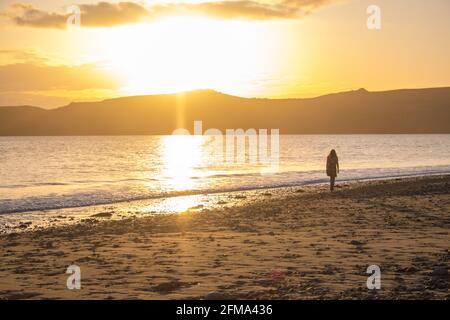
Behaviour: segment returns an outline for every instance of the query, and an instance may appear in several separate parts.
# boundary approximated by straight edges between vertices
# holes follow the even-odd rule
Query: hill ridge
[[[177,94],[147,95],[122,97],[95,102],[76,102],[54,109],[44,109],[30,106],[0,107],[0,135],[122,135],[145,134],[169,134],[180,127],[191,129],[194,120],[202,120],[205,128],[217,128],[223,130],[229,128],[277,128],[283,134],[406,133],[450,133],[450,87],[419,89],[402,89],[372,92],[362,89],[330,94],[314,98],[284,99],[247,98],[234,96],[208,89],[189,91]]]

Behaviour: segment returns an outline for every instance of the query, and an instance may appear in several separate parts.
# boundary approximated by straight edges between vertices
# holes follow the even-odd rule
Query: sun
[[[261,52],[265,52],[265,45],[263,31],[260,25],[244,21],[224,21],[201,17],[170,17],[150,23],[98,30],[99,52],[95,53],[100,60],[104,61],[107,67],[118,74],[123,81],[122,94],[134,94],[169,93],[197,89],[213,89],[233,94],[245,94],[250,84],[260,78],[269,66]]]

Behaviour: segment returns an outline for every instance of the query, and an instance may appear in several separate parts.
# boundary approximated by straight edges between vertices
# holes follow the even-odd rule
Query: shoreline
[[[106,212],[115,211],[121,212],[113,219],[118,220],[135,216],[144,217],[150,214],[166,214],[179,213],[200,205],[207,209],[219,209],[223,207],[223,204],[229,204],[228,199],[236,197],[241,198],[241,200],[253,197],[259,193],[273,192],[281,196],[292,189],[299,188],[315,189],[320,190],[322,186],[327,186],[328,182],[301,183],[303,184],[251,188],[225,191],[209,192],[151,197],[147,198],[118,201],[110,203],[103,203],[91,205],[44,209],[28,211],[5,213],[0,214],[0,235],[18,232],[26,232],[38,230],[56,226],[66,226],[79,223],[86,219],[99,217]],[[375,177],[356,179],[337,180],[337,188],[343,185],[352,185],[366,182],[403,179],[411,179],[441,176],[450,176],[450,172],[442,172],[425,174],[421,173],[415,174],[402,174],[384,177]],[[187,206],[179,206],[171,207],[170,202],[176,203],[179,199],[187,204],[191,203],[191,207]],[[125,209],[129,207],[136,209],[135,212]],[[142,208],[142,207],[149,208],[143,211],[136,208]],[[217,205],[210,205],[215,201]],[[169,205],[164,205],[164,203],[169,203]]]
[[[341,183],[334,193],[329,193],[327,185],[289,188],[281,190],[266,190],[227,197],[228,203],[212,208],[202,204],[184,203],[192,209],[175,214],[152,214],[140,217],[133,215],[116,220],[111,217],[90,217],[78,224],[0,235],[0,253],[2,260],[0,271],[0,299],[202,299],[211,291],[231,299],[449,299],[449,279],[450,175],[440,175],[347,183]],[[366,286],[366,267],[374,264],[380,266],[382,273],[382,290],[368,290]],[[74,263],[82,269],[81,290],[67,290],[65,269]],[[125,205],[120,210],[134,212],[129,206]]]

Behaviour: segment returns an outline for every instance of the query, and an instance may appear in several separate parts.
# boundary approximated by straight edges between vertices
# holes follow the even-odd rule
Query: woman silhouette
[[[330,178],[330,191],[334,191],[335,177],[336,179],[338,172],[339,174],[339,163],[337,155],[335,150],[333,148],[327,158],[326,170],[327,174]]]

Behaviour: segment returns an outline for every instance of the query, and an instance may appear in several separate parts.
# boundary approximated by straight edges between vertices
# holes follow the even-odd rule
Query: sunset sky
[[[310,97],[332,92],[365,88],[372,91],[406,88],[450,86],[450,0],[230,0],[226,1],[206,0],[153,0],[128,2],[76,0],[0,0],[0,105],[33,105],[45,107],[56,107],[75,101],[95,100],[127,95],[165,93],[207,88],[245,97]],[[372,4],[381,7],[381,30],[369,30],[366,25],[368,15],[365,9]],[[71,5],[79,5],[81,12],[81,27],[67,26],[67,7]]]

